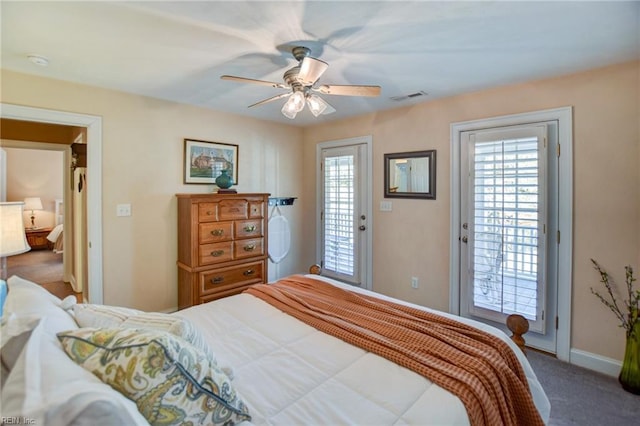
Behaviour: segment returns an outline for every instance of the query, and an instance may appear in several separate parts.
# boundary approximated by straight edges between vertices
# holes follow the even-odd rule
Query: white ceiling
[[[640,2],[515,2],[294,1],[245,1],[75,2],[1,1],[1,66],[6,69],[165,99],[300,126],[493,87],[564,74],[640,58]],[[381,85],[383,93],[377,98],[322,95],[338,112],[316,118],[306,109],[291,121],[279,112],[286,98],[250,109],[246,106],[278,94],[285,90],[220,80],[223,74],[280,82],[284,71],[296,64],[289,50],[298,44],[311,48],[312,55],[331,64],[320,80],[321,84]],[[27,60],[27,54],[45,55],[50,61],[49,67],[38,67]],[[429,95],[398,102],[389,98],[426,91]]]

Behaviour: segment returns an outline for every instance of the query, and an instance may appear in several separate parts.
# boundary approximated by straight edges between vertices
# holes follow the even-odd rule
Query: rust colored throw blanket
[[[342,289],[321,281],[299,275],[295,275],[271,284],[262,284],[251,287],[246,292],[267,302],[275,307],[317,329],[414,371],[460,398],[467,410],[471,425],[544,425],[534,404],[523,369],[510,347],[498,337],[472,327],[436,314]]]

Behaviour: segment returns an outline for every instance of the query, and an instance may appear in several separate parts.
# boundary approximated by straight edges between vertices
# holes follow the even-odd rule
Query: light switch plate
[[[116,214],[118,217],[122,217],[131,216],[131,204],[118,204],[116,208]]]
[[[381,201],[380,204],[380,211],[384,211],[388,212],[392,211],[392,202],[390,201]]]

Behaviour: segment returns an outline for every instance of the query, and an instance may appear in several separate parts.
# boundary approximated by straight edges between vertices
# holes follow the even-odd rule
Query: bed
[[[13,276],[9,281],[11,290],[5,311],[9,317],[3,326],[2,365],[10,367],[3,373],[3,415],[25,416],[51,424],[95,424],[101,418],[104,423],[149,424],[150,413],[141,408],[159,404],[135,404],[129,399],[106,384],[136,388],[145,374],[139,362],[121,369],[113,368],[115,382],[109,382],[107,370],[92,374],[72,361],[73,353],[68,347],[84,345],[74,353],[84,361],[90,359],[87,342],[100,347],[111,339],[102,334],[95,345],[95,335],[101,330],[117,333],[120,339],[139,339],[144,333],[160,333],[150,331],[154,323],[169,330],[179,320],[182,336],[198,349],[193,352],[215,358],[217,387],[230,403],[211,417],[200,417],[192,424],[211,424],[216,415],[227,424],[321,425],[348,424],[371,425],[430,424],[447,425],[484,424],[475,417],[470,421],[469,412],[461,399],[423,376],[368,350],[362,349],[317,329],[273,306],[254,294],[244,293],[186,309],[172,314],[144,313],[130,309],[92,305],[77,305],[69,300],[61,301],[34,284]],[[519,419],[518,424],[539,424],[548,422],[550,407],[549,402],[524,354],[503,332],[480,323],[438,312],[446,320],[454,320],[496,336],[509,350],[521,367],[536,413],[531,418]],[[433,311],[339,283],[322,277],[308,275],[294,280],[309,280],[310,285],[327,286],[332,292],[345,290],[362,295],[428,313]],[[194,392],[192,386],[178,386],[168,399],[188,396],[189,404],[204,391]],[[181,343],[176,359],[192,359],[180,352],[191,344]],[[162,412],[161,419],[168,420],[180,410]],[[265,291],[277,290],[279,284],[265,285]],[[123,381],[125,371],[137,369],[128,379]],[[168,383],[166,377],[156,389]],[[102,353],[100,364],[108,357]],[[140,399],[154,393],[147,391]],[[118,324],[117,332],[109,327]],[[37,392],[26,392],[35,387]]]
[[[46,237],[51,244],[50,246],[55,253],[63,253],[63,243],[64,241],[63,232],[64,214],[63,201],[60,199],[55,199],[55,221],[56,225],[52,230]]]

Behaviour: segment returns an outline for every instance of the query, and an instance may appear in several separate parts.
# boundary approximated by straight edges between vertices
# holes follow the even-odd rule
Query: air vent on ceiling
[[[390,97],[391,100],[396,101],[403,101],[405,100],[414,98],[428,95],[428,93],[424,91],[420,91],[418,92],[413,93],[406,95],[396,96]]]

